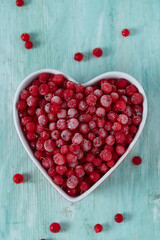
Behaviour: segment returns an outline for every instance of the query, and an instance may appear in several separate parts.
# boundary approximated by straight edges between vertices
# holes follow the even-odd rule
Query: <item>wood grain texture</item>
[[[65,239],[82,240],[102,240],[106,239],[115,240],[160,240],[160,234],[160,132],[159,128],[160,110],[160,25],[160,1],[134,0],[53,0],[25,0],[26,4],[23,8],[17,8],[14,1],[1,0],[0,13],[0,94],[1,98],[0,105],[0,136],[1,140],[0,148],[1,160],[0,175],[0,240],[34,240],[44,238],[48,240]],[[134,76],[143,86],[147,94],[149,106],[149,112],[146,126],[137,144],[120,167],[91,195],[77,204],[72,204],[63,199],[47,182],[28,157],[19,140],[13,124],[12,113],[12,104],[15,91],[21,81],[30,73],[41,68],[53,68],[61,70],[82,83],[106,71],[117,70],[126,72]],[[32,50],[26,51],[19,37],[24,32],[29,32],[35,46]],[[49,224],[56,220],[62,224],[62,232],[55,236],[49,232]],[[18,172],[25,174],[27,179],[25,183],[17,186],[12,181],[12,176]],[[104,56],[99,59],[91,57],[92,48],[99,46],[104,49]],[[78,63],[73,60],[73,56],[78,50],[87,54],[85,61]],[[130,159],[136,154],[141,155],[143,162],[141,166],[133,166]],[[115,223],[113,219],[117,212],[123,213],[126,218],[124,222],[120,224]],[[92,230],[95,223],[104,223],[104,231],[97,235]],[[131,35],[127,38],[121,37],[121,30],[126,27],[131,30]]]

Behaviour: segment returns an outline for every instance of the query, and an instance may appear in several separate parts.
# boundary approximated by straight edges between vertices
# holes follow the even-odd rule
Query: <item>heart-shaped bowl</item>
[[[122,162],[132,149],[139,138],[143,130],[146,121],[147,115],[147,99],[144,91],[142,87],[138,81],[127,73],[119,72],[118,71],[108,72],[102,74],[94,78],[88,82],[83,84],[86,87],[93,84],[97,83],[100,79],[104,79],[115,78],[115,79],[124,78],[137,87],[139,91],[143,96],[143,113],[142,120],[139,127],[138,131],[135,136],[133,140],[126,151],[119,159],[115,165],[97,182],[88,190],[82,194],[76,197],[71,197],[65,193],[62,189],[55,184],[51,178],[47,173],[40,163],[35,157],[29,145],[27,140],[24,135],[22,131],[21,125],[19,120],[18,113],[16,106],[16,105],[18,101],[20,92],[28,86],[29,86],[32,81],[42,73],[44,72],[54,74],[63,74],[69,81],[77,82],[69,76],[60,71],[53,69],[42,69],[31,74],[24,79],[19,86],[15,94],[13,105],[13,117],[16,129],[17,132],[21,142],[30,157],[34,163],[49,182],[64,198],[71,202],[77,202],[83,199],[89,195],[92,192],[105,180],[109,177]]]

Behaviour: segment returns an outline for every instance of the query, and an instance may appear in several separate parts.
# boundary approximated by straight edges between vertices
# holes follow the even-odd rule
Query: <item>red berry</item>
[[[64,155],[60,153],[56,153],[58,154],[54,155],[53,159],[54,161],[57,165],[61,165],[65,164],[66,160],[66,159],[65,155]]]
[[[112,92],[112,85],[108,83],[104,83],[101,85],[101,89],[104,93],[108,93],[107,94]]]
[[[110,95],[103,95],[100,99],[100,103],[103,105],[101,106],[108,107],[112,104],[112,99]]]
[[[61,166],[56,166],[56,170],[59,175],[64,175],[67,171],[67,167],[63,165]]]
[[[83,192],[87,191],[88,190],[90,186],[88,182],[84,181],[82,181],[79,186],[80,190]]]
[[[131,98],[132,103],[135,104],[141,104],[143,100],[143,98],[142,94],[138,93],[134,93]]]
[[[95,105],[97,100],[97,97],[94,95],[88,95],[86,99],[86,103],[91,106]]]
[[[119,145],[117,145],[116,148],[116,153],[119,155],[123,155],[125,152],[125,148],[123,146]]]
[[[26,42],[29,41],[30,37],[31,36],[27,33],[23,33],[21,36],[22,41]]]
[[[27,101],[27,105],[30,107],[36,107],[38,103],[36,98],[33,96],[29,96],[26,101]]]
[[[128,29],[123,29],[122,32],[122,36],[126,37],[129,36],[130,32]]]
[[[26,130],[30,132],[34,132],[36,128],[36,124],[34,122],[30,122],[26,124]]]
[[[55,148],[55,144],[53,140],[51,139],[48,140],[44,142],[44,146],[45,150],[49,152],[53,152],[54,148]]]
[[[23,175],[19,174],[15,174],[13,177],[13,179],[14,183],[19,184],[23,182]]]
[[[109,170],[109,166],[108,168],[107,164],[103,163],[100,167],[100,171],[104,174],[105,173]]]
[[[68,178],[66,183],[68,188],[72,188],[71,189],[76,187],[78,184],[78,178],[75,176],[73,175],[69,178]]]
[[[42,161],[42,166],[47,169],[51,168],[55,165],[53,160],[52,157],[46,156]]]
[[[17,109],[20,111],[22,111],[26,109],[27,107],[26,101],[24,100],[19,100],[17,104]]]
[[[79,178],[83,176],[84,176],[85,172],[82,166],[77,166],[75,169],[76,176]]]
[[[48,121],[48,118],[44,115],[40,115],[38,118],[38,123],[41,125],[46,125]]]
[[[61,84],[64,80],[64,76],[61,74],[56,74],[53,78],[53,82],[57,85],[61,85]]]
[[[52,223],[50,226],[50,231],[53,233],[58,233],[61,229],[61,228],[60,224],[55,222],[56,223]]]
[[[25,48],[27,49],[31,49],[33,47],[33,43],[31,41],[27,41],[26,43],[25,41]]]
[[[114,145],[115,141],[115,137],[111,135],[110,135],[106,138],[106,142],[109,146]]]
[[[71,118],[73,119],[69,119],[67,125],[68,125],[68,129],[73,130],[77,128],[79,124],[79,121],[75,118]]]
[[[99,172],[95,171],[94,171],[90,173],[89,176],[90,180],[94,182],[96,182],[100,179],[100,175]]]
[[[52,167],[48,169],[48,175],[52,178],[54,178],[57,174],[56,169],[53,167]]]
[[[126,103],[123,101],[117,101],[115,105],[116,110],[120,112],[123,112],[126,108]]]
[[[55,103],[53,103],[50,108],[51,112],[54,113],[58,113],[59,112],[61,107],[60,106],[59,104]]]
[[[84,89],[83,85],[81,84],[76,84],[75,88],[77,93],[82,93]]]
[[[137,156],[135,156],[135,158],[134,156],[132,160],[133,164],[138,165],[139,165],[143,162],[142,161],[141,157]]]
[[[121,223],[124,219],[123,215],[119,213],[117,214],[116,214],[114,218],[117,223]]]
[[[76,195],[77,193],[77,188],[74,188],[70,189],[72,188],[67,188],[66,192],[67,192],[68,195],[72,197]]]
[[[80,62],[81,61],[83,60],[83,54],[79,52],[77,52],[76,54],[75,52],[74,58],[75,60]]]
[[[104,227],[100,224],[96,224],[94,227],[94,231],[97,233],[98,233],[102,232],[103,228]]]
[[[97,48],[93,49],[93,55],[96,57],[101,57],[103,54],[103,52],[101,48]]]
[[[21,91],[20,96],[21,101],[22,100],[26,100],[29,96],[29,91],[28,91],[24,89],[24,90]]]
[[[138,92],[138,91],[137,87],[133,85],[129,85],[126,89],[126,93],[128,96],[132,96],[133,94]]]
[[[94,92],[94,88],[91,86],[87,86],[89,87],[86,87],[84,92],[86,96],[90,95]]]
[[[63,179],[60,175],[56,175],[54,178],[54,180],[53,180],[55,184],[59,186],[63,184]]]
[[[16,0],[16,4],[19,8],[20,7],[24,5],[24,0]]]
[[[103,150],[100,155],[101,157],[104,161],[108,161],[111,160],[112,156],[112,153],[111,152],[107,150]]]
[[[74,153],[68,152],[70,153],[67,153],[66,157],[68,162],[69,162],[73,163],[77,161],[77,157]]]

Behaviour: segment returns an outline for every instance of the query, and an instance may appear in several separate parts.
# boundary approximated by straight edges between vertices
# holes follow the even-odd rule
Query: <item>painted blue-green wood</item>
[[[16,7],[15,0],[11,1],[1,0],[0,13],[0,132],[0,217],[0,240],[34,240],[44,238],[48,240],[62,239],[85,240],[107,239],[114,240],[160,240],[160,132],[159,128],[160,108],[160,0],[151,1],[143,0],[57,0],[25,0],[26,4],[23,8]],[[27,155],[18,138],[13,124],[12,113],[13,96],[20,82],[30,73],[41,68],[55,68],[63,71],[82,83],[106,71],[117,70],[126,72],[137,78],[144,88],[148,98],[149,112],[146,126],[137,144],[121,166],[91,195],[77,204],[72,204],[63,199],[50,185],[39,172]],[[22,32],[29,32],[35,46],[32,50],[26,51],[20,38]],[[61,222],[62,232],[57,235],[49,233],[49,224],[55,221]],[[26,175],[26,182],[17,186],[12,181],[12,176],[18,172]],[[92,58],[91,53],[92,49],[98,46],[104,48],[104,55],[101,59]],[[85,61],[78,63],[73,60],[73,54],[78,51],[84,52],[87,56]],[[137,154],[142,156],[143,162],[141,166],[133,166],[130,159]],[[113,219],[116,212],[122,212],[126,218],[124,222],[120,224],[115,223]],[[101,222],[104,226],[104,231],[98,235],[93,232],[93,225]],[[131,35],[127,38],[121,37],[121,30],[126,27],[131,30]]]

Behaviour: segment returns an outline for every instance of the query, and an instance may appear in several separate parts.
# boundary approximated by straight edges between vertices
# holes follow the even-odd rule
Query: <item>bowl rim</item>
[[[126,79],[137,87],[139,91],[143,96],[143,111],[142,120],[139,127],[138,131],[135,136],[133,140],[129,146],[126,152],[122,155],[114,166],[97,182],[88,190],[82,194],[76,197],[72,197],[68,195],[59,187],[53,182],[52,178],[48,175],[46,171],[41,165],[38,160],[34,157],[33,153],[23,133],[21,127],[16,106],[17,102],[18,101],[20,92],[32,82],[39,74],[44,72],[54,74],[62,74],[69,80],[78,83],[78,82],[71,77],[61,71],[54,69],[40,69],[30,74],[21,82],[16,91],[13,102],[13,118],[16,130],[20,140],[24,148],[28,154],[31,159],[44,176],[48,181],[56,190],[62,196],[67,200],[73,203],[75,203],[83,199],[89,195],[108,178],[117,168],[124,160],[126,157],[130,152],[138,140],[142,132],[146,122],[148,107],[146,95],[144,90],[140,83],[133,77],[127,73],[123,72],[116,71],[106,72],[92,79],[85,83],[81,84],[86,87],[87,86],[92,85],[96,83],[101,79],[106,78],[106,79],[113,78],[117,79],[121,78],[125,78]]]

